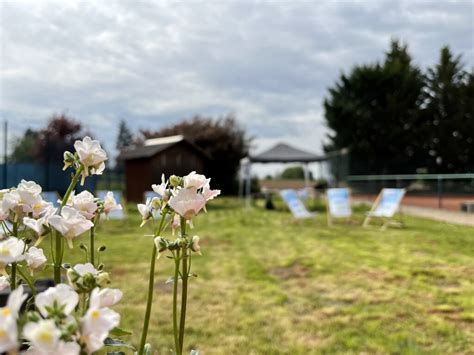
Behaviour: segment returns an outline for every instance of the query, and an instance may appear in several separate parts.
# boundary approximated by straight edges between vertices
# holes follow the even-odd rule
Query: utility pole
[[[8,183],[7,176],[7,158],[8,138],[8,122],[5,118],[4,125],[4,150],[3,169],[3,188],[7,188],[7,181]]]

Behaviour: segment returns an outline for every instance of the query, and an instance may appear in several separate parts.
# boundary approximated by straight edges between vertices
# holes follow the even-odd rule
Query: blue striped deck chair
[[[327,219],[328,225],[332,225],[332,218],[344,218],[348,219],[352,216],[352,212],[350,194],[350,188],[330,188],[326,190],[327,205]]]
[[[58,202],[59,196],[57,192],[55,191],[43,191],[42,193],[41,191],[41,196],[43,199],[44,200],[48,202],[51,202],[55,208],[59,207],[59,203]]]
[[[293,215],[295,219],[302,219],[311,218],[315,217],[315,214],[308,211],[298,196],[296,191],[292,189],[286,189],[280,191],[280,195],[290,210]]]
[[[406,190],[401,188],[383,188],[379,194],[373,205],[371,210],[368,212],[363,224],[364,227],[370,226],[369,225],[371,218],[378,218],[382,219],[383,223],[381,230],[385,230],[389,225],[394,225],[401,226],[404,224],[401,222],[394,221],[394,217],[400,209],[401,202],[405,194]]]
[[[120,210],[115,210],[110,212],[108,216],[109,219],[114,220],[124,220],[126,217],[124,210],[125,210],[124,202],[122,196],[122,192],[120,191],[110,191],[112,192],[117,203],[122,205],[122,209]],[[96,191],[96,195],[99,199],[104,200],[108,191],[104,190],[98,190],[100,191]]]

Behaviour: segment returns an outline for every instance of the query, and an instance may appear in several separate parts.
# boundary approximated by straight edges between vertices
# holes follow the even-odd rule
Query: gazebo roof
[[[284,143],[279,143],[273,147],[268,150],[256,155],[249,156],[249,160],[252,162],[265,163],[281,162],[279,163],[301,162],[306,163],[313,162],[317,162],[325,160],[325,157],[316,155],[310,152],[304,151]]]

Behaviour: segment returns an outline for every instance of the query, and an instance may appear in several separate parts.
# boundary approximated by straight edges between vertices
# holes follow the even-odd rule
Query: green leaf
[[[137,350],[132,345],[125,342],[119,339],[113,339],[109,337],[104,340],[104,344],[105,346],[114,347],[125,347],[133,350]]]
[[[124,336],[132,335],[132,332],[127,330],[122,329],[118,327],[115,327],[114,329],[110,331],[110,335],[115,336],[119,336],[117,337]]]

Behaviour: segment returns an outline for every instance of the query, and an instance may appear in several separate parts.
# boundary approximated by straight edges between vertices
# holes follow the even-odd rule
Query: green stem
[[[177,313],[177,298],[178,286],[179,268],[180,262],[179,253],[179,249],[176,254],[175,261],[175,269],[173,287],[173,327],[175,347],[175,353],[178,355],[182,355],[180,347],[178,330]]]
[[[95,234],[96,226],[97,226],[100,219],[100,213],[97,213],[93,220],[93,222],[94,226],[91,228],[90,235],[90,261],[94,267],[96,266],[95,259]],[[100,260],[100,255],[99,258]]]
[[[184,337],[186,316],[187,298],[188,280],[189,272],[187,263],[188,263],[187,243],[186,242],[182,249],[182,286],[181,309],[180,325],[179,336],[179,340],[180,348],[182,351],[184,344]],[[181,227],[181,237],[186,239],[186,219],[181,217],[180,221]]]
[[[17,263],[15,262],[14,261],[11,265],[10,285],[11,289],[12,290],[16,289],[16,281]],[[18,222],[13,222],[13,228],[12,232],[14,237],[18,238]]]
[[[54,281],[56,285],[60,283],[61,281],[61,265],[62,261],[61,254],[62,246],[61,248],[62,238],[61,236],[56,230],[55,235],[55,244],[54,271]]]
[[[32,292],[32,296],[35,297],[36,295],[36,289],[32,281],[21,269],[22,268],[17,268],[18,272],[23,278],[26,281],[30,288]]]
[[[95,229],[94,225],[91,229],[90,234],[90,261],[95,268],[95,248],[94,244],[95,236]]]
[[[76,171],[75,175],[74,175],[68,188],[61,202],[61,204],[58,210],[58,214],[60,214],[62,210],[62,209],[67,203],[72,192],[76,186],[83,170],[84,169],[82,165],[76,170]]]
[[[17,263],[15,262],[14,261],[11,265],[10,286],[11,290],[15,290],[16,288],[16,279]]]
[[[61,281],[61,266],[63,257],[64,239],[56,230],[55,235],[55,246],[54,269],[54,280],[55,284],[59,284]],[[75,175],[74,175],[68,188],[63,198],[60,206],[58,210],[57,214],[61,214],[62,209],[66,204],[73,190],[77,184],[83,169],[82,164],[76,171]]]
[[[149,281],[148,290],[147,303],[142,334],[138,355],[143,355],[146,342],[150,319],[152,306],[153,296],[154,282],[155,270],[155,266],[157,255],[157,250],[156,245],[157,244],[153,243],[153,247],[150,265]],[[166,213],[162,213],[159,227],[155,235],[158,236],[161,234],[163,227]]]

